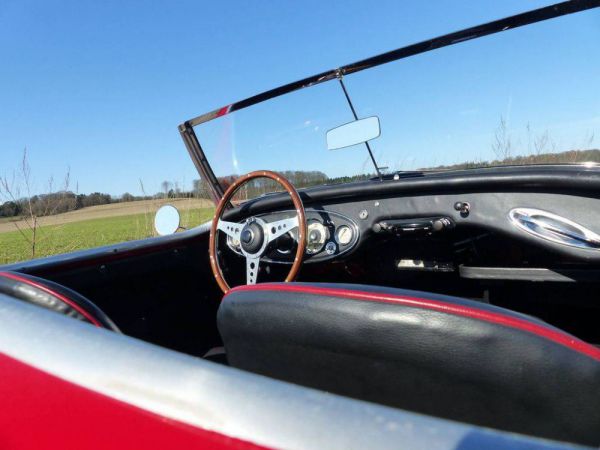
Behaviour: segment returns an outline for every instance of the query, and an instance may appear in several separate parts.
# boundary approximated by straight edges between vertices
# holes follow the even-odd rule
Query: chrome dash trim
[[[600,250],[600,235],[577,223],[571,220],[550,212],[538,209],[521,207],[512,209],[509,213],[509,219],[516,227],[536,237],[556,243],[572,247],[589,250]]]

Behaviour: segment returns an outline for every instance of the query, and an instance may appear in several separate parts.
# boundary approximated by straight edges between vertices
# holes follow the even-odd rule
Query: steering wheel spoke
[[[296,216],[268,223],[266,232],[270,241],[272,241],[295,228],[299,226],[298,216]]]
[[[239,241],[243,225],[237,223],[225,221],[218,219],[217,229],[221,231],[232,238]]]
[[[247,275],[246,276],[246,284],[251,285],[256,284],[259,267],[260,259],[259,257],[247,257],[246,260]]]

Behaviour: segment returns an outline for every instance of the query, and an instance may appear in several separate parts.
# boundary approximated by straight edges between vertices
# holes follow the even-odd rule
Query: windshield
[[[593,9],[503,32],[469,40],[344,76],[343,81],[358,118],[379,117],[381,135],[369,142],[377,166],[383,174],[392,175],[397,172],[459,169],[520,164],[572,163],[600,160],[600,51],[600,9]],[[194,130],[213,171],[224,188],[235,177],[248,172],[267,169],[284,173],[297,187],[344,182],[376,176],[377,170],[364,143],[328,151],[326,136],[328,131],[355,119],[339,80],[334,77],[329,81],[268,100],[197,125]]]

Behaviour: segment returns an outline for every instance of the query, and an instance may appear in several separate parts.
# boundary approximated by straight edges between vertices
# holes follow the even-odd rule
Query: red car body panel
[[[18,450],[47,448],[74,449],[130,449],[134,448],[155,449],[180,448],[211,449],[263,449],[264,447],[196,427],[164,417],[71,383],[0,353],[0,396],[2,403],[0,410],[0,423],[5,424],[0,429],[0,448]]]

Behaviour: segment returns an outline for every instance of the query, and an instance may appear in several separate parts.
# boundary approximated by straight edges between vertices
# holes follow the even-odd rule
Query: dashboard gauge
[[[349,226],[343,225],[339,227],[338,227],[336,231],[336,239],[339,245],[347,245],[352,241],[353,237],[353,232],[352,230]]]
[[[329,234],[327,229],[321,222],[313,221],[308,224],[307,233],[307,237],[306,252],[309,254],[315,254],[321,251],[327,239]]]
[[[337,249],[336,244],[332,241],[330,241],[330,243],[329,241],[325,247],[325,250],[328,255],[334,255]]]
[[[235,239],[228,235],[227,238],[227,243],[230,248],[234,251],[239,253],[241,250],[241,244],[239,240],[237,239]]]

